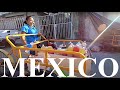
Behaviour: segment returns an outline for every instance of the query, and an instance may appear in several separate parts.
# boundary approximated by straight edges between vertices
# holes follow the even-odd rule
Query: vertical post
[[[71,31],[71,35],[70,39],[73,39],[73,32],[72,28],[73,24],[72,25],[72,20],[73,16],[72,18],[72,13],[70,13],[71,17],[70,16],[71,22],[70,20],[71,24],[71,29],[70,33]]]
[[[54,28],[54,36],[56,40],[56,27],[54,15],[53,16],[53,20],[54,24],[53,22]]]
[[[5,31],[5,24],[6,18],[3,18],[3,28]]]
[[[39,18],[37,12],[34,17],[35,17],[35,25],[37,28],[39,32],[40,32],[40,31]]]
[[[39,32],[41,32],[41,28],[40,21],[39,19],[40,19],[37,15],[37,23]]]
[[[20,49],[18,49],[18,57],[21,58],[22,58],[22,54]]]
[[[27,18],[27,12],[25,13],[26,15]]]

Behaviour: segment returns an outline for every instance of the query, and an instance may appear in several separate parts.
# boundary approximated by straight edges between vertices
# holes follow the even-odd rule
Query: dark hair
[[[26,21],[31,17],[33,16],[26,16],[26,20],[23,22],[26,24],[28,23]]]

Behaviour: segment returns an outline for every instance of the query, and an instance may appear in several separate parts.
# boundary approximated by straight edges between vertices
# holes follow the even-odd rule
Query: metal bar
[[[53,18],[54,26],[54,37],[56,40],[56,27],[55,20],[55,16],[53,14]]]

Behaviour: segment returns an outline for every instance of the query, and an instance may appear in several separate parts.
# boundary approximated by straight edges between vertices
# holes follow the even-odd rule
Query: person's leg
[[[38,55],[38,51],[31,51],[32,56],[33,55],[37,55],[36,56]],[[37,48],[37,47],[36,43],[35,46],[34,44],[32,48]]]
[[[30,54],[33,55],[35,55],[35,51],[31,51],[30,49]]]

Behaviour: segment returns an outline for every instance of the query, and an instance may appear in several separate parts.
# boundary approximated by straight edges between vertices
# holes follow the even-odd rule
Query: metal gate
[[[5,18],[0,18],[0,30],[20,30],[24,23],[23,23],[25,19],[25,16],[15,16],[17,17]]]
[[[39,23],[40,27],[39,27],[41,31],[40,31],[45,37],[51,39],[49,38],[56,39],[71,39],[72,37],[72,20],[71,13],[55,13],[57,14],[53,14],[44,16],[39,16]]]
[[[71,13],[64,13],[60,12],[60,13],[51,14],[51,15],[42,16],[34,17],[36,25],[36,26],[40,31],[41,29],[40,33],[41,31],[43,35],[47,38],[62,39],[70,39],[74,38],[71,36],[73,35],[72,32],[72,20]],[[0,30],[8,30],[6,29],[13,30],[20,30],[23,25],[24,19],[25,21],[25,16],[15,16],[17,17],[5,18],[0,18]]]

